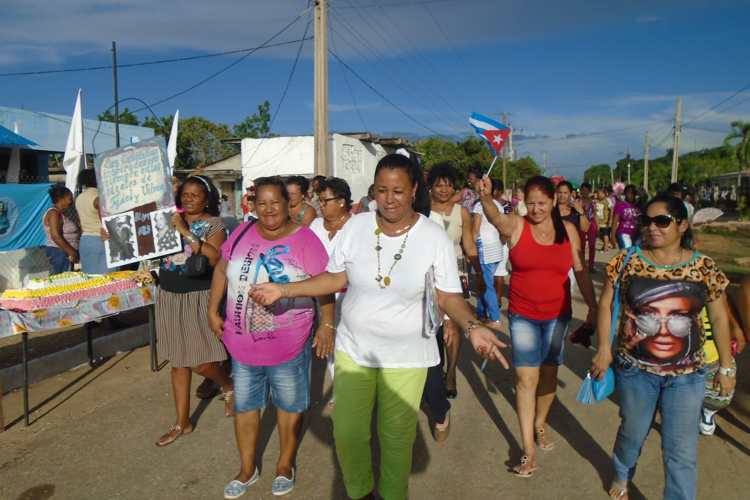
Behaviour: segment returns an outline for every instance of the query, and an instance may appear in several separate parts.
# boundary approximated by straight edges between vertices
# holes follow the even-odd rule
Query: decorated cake
[[[31,279],[24,289],[11,289],[4,291],[0,297],[0,307],[11,310],[26,311],[45,309],[55,305],[74,302],[88,298],[101,296],[138,287],[145,280],[134,271],[122,271],[104,275],[89,275],[78,272],[68,272],[56,275],[43,279]]]

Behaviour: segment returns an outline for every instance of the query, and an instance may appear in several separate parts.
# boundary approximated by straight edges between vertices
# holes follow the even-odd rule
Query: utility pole
[[[328,176],[328,149],[329,144],[328,135],[328,53],[327,30],[327,0],[315,0],[314,21],[314,77],[315,111],[314,125],[315,175]]]
[[[543,172],[546,177],[547,174],[547,152],[545,151],[543,151]]]
[[[508,146],[507,144],[503,146],[502,155],[502,174],[503,190],[505,190],[507,183],[507,160]],[[508,126],[508,121],[507,114],[502,114],[502,123]],[[510,133],[512,137],[512,128]]]
[[[614,186],[614,169],[610,167],[609,170],[611,183],[610,186]]]
[[[115,141],[116,147],[120,147],[119,118],[119,106],[118,87],[117,64],[116,42],[112,40],[112,58],[113,80],[114,102],[114,112],[115,134]]]
[[[681,117],[681,96],[676,97],[676,104],[674,128],[674,144],[671,175],[671,183],[677,182],[678,178],[679,146],[680,147]]]
[[[647,131],[645,135],[644,150],[644,170],[643,189],[647,194],[649,190],[649,184],[648,180],[649,172],[649,135]]]

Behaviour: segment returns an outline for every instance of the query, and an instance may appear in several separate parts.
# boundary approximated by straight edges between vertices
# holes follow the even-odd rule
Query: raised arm
[[[491,195],[492,191],[492,184],[490,178],[485,175],[477,184],[477,190],[480,194],[480,201],[486,217],[498,230],[504,241],[510,242],[514,232],[519,225],[521,218],[514,214],[505,214],[498,210]]]

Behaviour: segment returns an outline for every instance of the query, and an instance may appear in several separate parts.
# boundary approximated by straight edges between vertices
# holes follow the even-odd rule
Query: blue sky
[[[640,158],[646,130],[654,139],[656,156],[671,146],[670,131],[676,95],[682,95],[686,122],[750,83],[747,49],[750,45],[750,2],[722,0],[599,1],[485,0],[330,0],[331,48],[365,80],[414,119],[406,118],[333,60],[330,64],[330,126],[333,131],[369,130],[376,133],[403,132],[429,134],[428,129],[451,135],[469,133],[466,115],[472,110],[495,116],[507,111],[516,131],[536,139],[516,142],[516,150],[540,160],[546,151],[551,171],[575,178],[593,162],[611,162],[627,151]],[[115,3],[98,0],[5,0],[0,38],[0,73],[109,64],[111,40],[118,41],[120,64],[252,47],[263,42],[302,12],[304,16],[276,41],[301,39],[309,16],[306,0],[215,0],[211,2],[124,0]],[[257,52],[209,82],[154,109],[161,116],[179,108],[182,116],[198,115],[232,124],[252,113],[259,102],[268,99],[276,110],[297,50],[297,44]],[[84,88],[84,115],[93,117],[112,103],[110,70],[36,76],[0,77],[0,105],[71,114],[76,89]],[[230,56],[120,70],[120,97],[137,97],[151,103],[186,88],[239,58]],[[275,121],[274,132],[281,134],[309,134],[313,128],[312,40],[306,42],[286,99]],[[683,129],[683,151],[720,144],[731,120],[750,119],[750,88]]]

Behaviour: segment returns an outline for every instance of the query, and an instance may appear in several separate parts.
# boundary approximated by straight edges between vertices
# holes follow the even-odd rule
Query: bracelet
[[[191,244],[193,244],[197,242],[198,241],[196,237],[191,234],[189,234],[184,238]]]
[[[722,375],[732,378],[736,378],[736,368],[734,367],[727,368],[721,367],[719,367],[718,372]]]
[[[280,287],[282,298],[288,298],[289,296],[289,291],[287,287],[283,285],[280,285]]]
[[[471,331],[483,325],[478,321],[473,319],[468,321],[466,328],[464,330],[464,334],[465,338],[469,339]]]
[[[337,330],[335,326],[330,323],[322,323],[320,326],[326,327],[333,331],[334,333]]]

